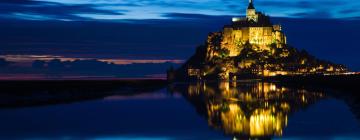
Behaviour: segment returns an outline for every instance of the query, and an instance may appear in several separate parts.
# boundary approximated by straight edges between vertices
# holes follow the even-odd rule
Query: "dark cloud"
[[[206,15],[237,15],[242,13],[246,7],[247,1],[224,0],[202,1],[183,1],[161,0],[139,0],[117,1],[119,2],[108,0],[103,0],[99,1],[95,0],[83,0],[79,2],[72,0],[52,2],[48,0],[35,1],[31,0],[2,0],[0,3],[0,17],[8,17],[28,19],[35,18],[33,19],[44,17],[43,19],[56,19],[83,20],[98,20],[115,21],[133,19],[163,19],[167,13],[194,13]],[[280,1],[273,1],[264,0],[260,1],[255,1],[256,7],[258,7],[270,14],[276,14],[279,16],[291,16],[296,15],[300,18],[304,15],[304,17],[310,17],[315,14],[320,15],[325,15],[328,17],[356,17],[355,13],[359,10],[355,8],[353,9],[343,10],[357,3],[353,1],[336,0],[328,1],[294,0],[290,1],[286,0]],[[282,13],[276,10],[277,9],[285,10],[286,12]],[[327,12],[329,11],[338,11],[336,12]],[[319,11],[316,13],[311,11]],[[303,13],[295,13],[297,12],[305,12]],[[136,14],[142,15],[138,17]],[[307,12],[312,14],[305,14]],[[121,10],[122,8],[127,10]]]
[[[96,5],[89,4],[73,5],[68,5],[59,3],[49,2],[41,2],[29,1],[25,0],[20,2],[21,1],[1,1],[0,4],[0,13],[1,13],[7,17],[12,17],[17,15],[15,14],[21,14],[17,16],[26,15],[27,15],[43,17],[47,17],[55,19],[59,19],[80,20],[86,20],[85,18],[79,17],[74,14],[96,14],[117,15],[121,15],[124,10],[123,11],[117,10],[118,11],[104,10],[96,9]],[[21,17],[14,17],[17,18],[23,18]]]
[[[306,17],[310,14],[306,12],[301,12],[299,13],[295,13],[290,16],[299,17]]]
[[[285,8],[283,7],[294,8],[313,8],[313,4],[305,1],[296,2],[292,2],[278,1],[261,1],[257,2],[257,5],[261,6],[278,7]]]
[[[328,6],[339,5],[337,6],[343,5],[347,4],[346,3],[338,1],[325,1],[317,2],[319,1],[314,2],[304,1],[295,1],[291,2],[287,1],[261,1],[257,2],[257,5],[264,6],[276,7],[289,8],[320,8]]]
[[[33,61],[31,66],[19,66],[15,64],[18,62],[13,62],[9,62],[4,59],[0,58],[0,74],[25,74],[23,73],[31,74],[45,74],[51,76],[64,76],[73,75],[100,76],[123,77],[146,77],[150,75],[163,74],[171,67],[179,67],[180,64],[168,62],[160,63],[135,63],[123,65],[114,64],[109,62],[103,62],[95,59],[89,60],[62,61],[58,59],[55,59],[47,61],[37,60]],[[12,63],[14,66],[8,66]],[[146,71],[143,70],[146,69]]]
[[[200,14],[195,14],[179,13],[166,13],[168,14],[164,14],[163,16],[171,19],[217,19],[221,18],[223,19],[232,17],[230,16],[215,16]],[[215,17],[217,18],[214,18]]]
[[[260,1],[256,3],[261,6],[268,7],[280,8],[285,9],[295,9],[293,8],[299,9],[303,9],[307,12],[296,13],[292,13],[288,15],[288,16],[300,18],[317,18],[315,17],[324,18],[331,18],[337,15],[333,15],[329,12],[328,8],[332,7],[335,5],[339,7],[344,6],[349,3],[345,2],[339,1],[315,1],[317,2],[311,1],[284,1]]]
[[[339,13],[344,14],[348,14],[357,13],[360,11],[357,9],[347,9],[339,11]]]
[[[226,6],[232,9],[237,9],[244,8],[239,5],[229,4],[231,5],[228,5]]]
[[[30,4],[39,3],[39,2],[27,0],[1,0],[0,3],[1,4]]]
[[[291,16],[303,18],[315,18],[319,19],[330,18],[333,16],[328,12],[326,11],[322,11],[318,10],[320,11],[308,12],[304,12],[292,14]]]

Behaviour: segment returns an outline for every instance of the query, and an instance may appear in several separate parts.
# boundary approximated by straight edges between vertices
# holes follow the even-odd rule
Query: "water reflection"
[[[288,88],[271,83],[255,82],[246,82],[242,83],[230,82],[223,82],[219,83],[197,83],[186,85],[179,85],[175,86],[174,90],[183,93],[186,98],[196,107],[198,112],[206,117],[208,121],[208,125],[213,128],[222,130],[225,134],[234,136],[240,138],[246,137],[259,138],[278,136],[282,136],[284,128],[287,126],[288,120],[288,116],[292,113],[298,110],[306,107],[320,99],[324,98],[324,94],[320,92],[312,92],[302,89],[298,89]]]

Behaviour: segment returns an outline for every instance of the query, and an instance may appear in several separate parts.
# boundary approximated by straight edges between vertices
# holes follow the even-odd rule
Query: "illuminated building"
[[[270,17],[261,12],[257,12],[254,5],[253,0],[250,0],[249,4],[247,8],[245,17],[234,17],[231,24],[223,27],[222,31],[210,33],[207,38],[206,44],[199,47],[194,55],[185,63],[183,67],[176,71],[178,80],[215,80],[213,79],[234,81],[243,77],[258,78],[282,75],[286,75],[333,74],[339,74],[348,72],[345,66],[318,59],[309,54],[305,51],[301,51],[288,45],[287,38],[283,32],[281,25],[275,25],[271,23]]]
[[[229,50],[229,56],[238,56],[242,49],[245,43],[248,42],[255,48],[259,50],[270,50],[269,44],[275,44],[279,47],[283,46],[286,42],[286,37],[282,31],[281,25],[272,25],[269,17],[264,14],[260,12],[257,12],[255,8],[252,0],[250,0],[249,5],[246,12],[246,17],[233,17],[231,25],[227,25],[224,27],[222,32],[216,32],[209,35],[209,39],[215,37],[220,34],[222,34],[221,48]]]
[[[199,80],[201,76],[201,70],[199,69],[193,69],[189,68],[188,71],[188,75],[194,77],[198,78]]]

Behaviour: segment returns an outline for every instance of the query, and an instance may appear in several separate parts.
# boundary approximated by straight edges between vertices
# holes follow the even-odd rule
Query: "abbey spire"
[[[246,16],[247,20],[257,22],[258,20],[258,15],[256,13],[255,6],[254,8],[253,0],[249,0],[249,5],[246,12]]]
[[[249,9],[255,9],[253,2],[253,0],[249,0],[248,10]]]

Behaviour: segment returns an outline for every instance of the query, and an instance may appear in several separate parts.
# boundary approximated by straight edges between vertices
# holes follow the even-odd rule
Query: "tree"
[[[225,58],[229,56],[230,52],[228,49],[223,48],[219,50],[219,53],[221,58]]]

